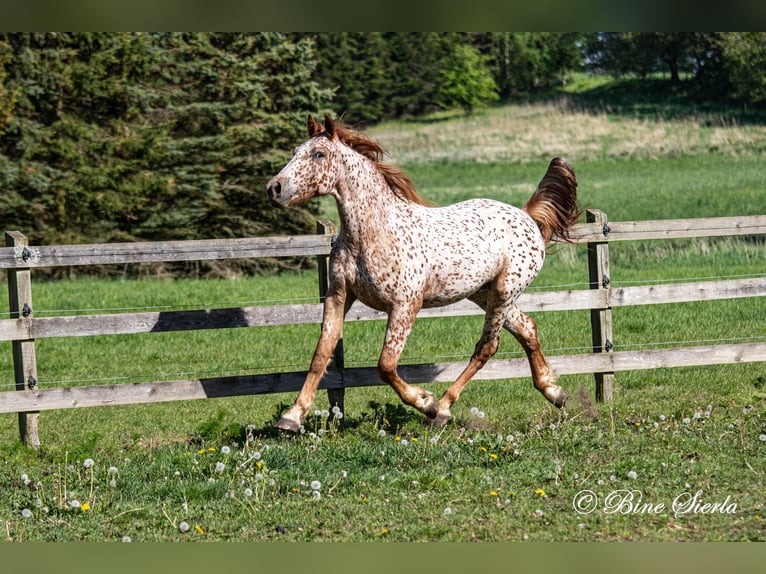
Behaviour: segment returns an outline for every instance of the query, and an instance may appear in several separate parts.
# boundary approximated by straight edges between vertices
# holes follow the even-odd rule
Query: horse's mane
[[[334,122],[334,131],[340,141],[372,161],[375,167],[396,195],[406,200],[420,205],[429,206],[430,204],[417,193],[412,182],[403,170],[381,161],[387,153],[378,143],[372,140],[365,134],[351,128],[340,122]]]

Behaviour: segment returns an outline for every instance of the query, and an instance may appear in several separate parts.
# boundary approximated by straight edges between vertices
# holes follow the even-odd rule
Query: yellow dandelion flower
[[[497,497],[498,495],[497,491],[493,491],[495,490],[489,492],[490,496]]]
[[[480,449],[481,451],[486,453],[487,451],[487,449],[486,448],[482,446],[481,448],[480,446]]]
[[[542,497],[546,497],[547,496],[545,491],[542,489],[536,489],[534,493]]]
[[[204,530],[202,529],[200,525],[196,524],[198,525],[195,525],[195,530],[200,534],[204,534]]]
[[[82,511],[87,511],[91,510],[91,507],[89,503],[85,502],[86,503],[82,503],[80,507]]]
[[[417,442],[418,440],[418,438],[416,437],[412,437],[410,440],[413,442]]]
[[[204,449],[200,449],[199,451],[198,449],[198,454],[203,455],[201,454],[205,454],[206,451]]]
[[[395,439],[397,441],[401,441],[401,437],[400,436],[396,436]]]
[[[216,452],[216,449],[212,447],[209,447],[207,450],[207,451],[212,452]]]
[[[385,528],[383,528],[381,532],[382,535],[386,535],[390,533],[389,529]]]
[[[491,453],[490,456],[493,460],[498,458],[497,454],[493,453]]]
[[[640,427],[641,426],[641,422],[640,421],[636,421],[635,424],[636,427]]]

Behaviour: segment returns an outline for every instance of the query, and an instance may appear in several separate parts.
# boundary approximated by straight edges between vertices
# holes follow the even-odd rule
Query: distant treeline
[[[436,110],[462,108],[468,111],[500,99],[557,89],[576,71],[591,71],[618,76],[648,77],[659,72],[667,74],[669,86],[683,82],[715,97],[755,106],[766,99],[766,35],[762,33],[639,33],[633,34],[517,33],[0,33],[0,228],[24,231],[33,242],[46,244],[146,240],[166,240],[302,233],[313,230],[314,207],[278,212],[265,202],[264,184],[289,157],[295,144],[303,138],[306,113],[332,112],[351,123],[364,126],[386,119],[418,116]],[[259,271],[255,262],[241,262],[238,271]],[[228,272],[207,266],[195,271]]]

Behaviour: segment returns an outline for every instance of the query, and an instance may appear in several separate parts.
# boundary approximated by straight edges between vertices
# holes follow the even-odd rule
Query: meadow
[[[348,390],[343,417],[328,411],[323,393],[300,434],[288,437],[271,427],[294,396],[283,395],[43,412],[40,417],[41,450],[37,453],[18,443],[15,415],[0,415],[0,517],[5,541],[178,541],[185,540],[304,541],[439,541],[766,540],[766,378],[762,364],[617,373],[613,403],[595,403],[592,376],[561,377],[571,401],[560,412],[546,403],[527,380],[475,381],[465,390],[446,429],[431,429],[387,387]],[[380,125],[372,130],[426,198],[440,205],[482,195],[521,205],[532,192],[552,155],[564,155],[576,168],[582,205],[604,210],[612,221],[763,214],[766,206],[766,175],[763,169],[766,129],[756,122],[743,124],[719,112],[649,113],[588,107],[568,99],[511,105],[475,113]],[[305,370],[320,328],[302,326],[37,341],[40,386],[166,380],[227,374]],[[135,309],[179,309],[317,301],[316,272],[308,266],[303,272],[227,280],[97,280],[81,278],[33,284],[36,316]],[[617,309],[613,312],[616,350],[766,339],[766,303],[758,298]],[[766,248],[761,238],[722,238],[612,244],[612,286],[764,275]],[[480,317],[419,320],[405,350],[403,362],[467,360],[482,326]],[[591,346],[587,312],[535,313],[547,354],[586,353]],[[556,247],[530,289],[587,288],[585,247]],[[344,334],[347,366],[374,365],[381,347],[383,323],[348,324]],[[13,388],[10,344],[0,344],[0,387]],[[505,334],[498,357],[521,357],[520,346]],[[328,199],[322,207],[330,218],[334,207]],[[437,395],[446,385],[430,385]]]

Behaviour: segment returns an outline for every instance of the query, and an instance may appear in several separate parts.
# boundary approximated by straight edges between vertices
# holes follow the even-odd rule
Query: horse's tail
[[[576,194],[577,183],[575,174],[571,165],[561,158],[556,157],[550,163],[548,169],[531,198],[527,201],[523,208],[538,224],[545,242],[556,241],[570,242],[569,232],[580,216],[581,212],[578,206]]]

